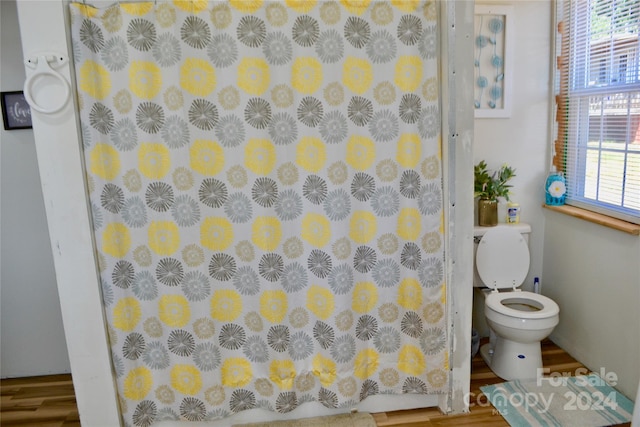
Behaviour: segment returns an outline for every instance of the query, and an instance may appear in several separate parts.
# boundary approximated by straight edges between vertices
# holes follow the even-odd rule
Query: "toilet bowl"
[[[500,225],[483,231],[476,250],[475,263],[477,274],[482,284],[488,288],[484,302],[484,316],[491,333],[491,341],[480,348],[481,356],[496,375],[506,380],[525,379],[536,379],[542,364],[540,341],[549,336],[559,321],[559,307],[553,300],[540,294],[519,290],[529,270],[530,258],[527,241],[522,234],[530,231],[529,226],[519,228],[508,225]]]

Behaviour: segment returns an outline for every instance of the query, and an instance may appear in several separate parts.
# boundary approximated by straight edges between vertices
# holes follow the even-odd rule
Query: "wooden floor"
[[[0,423],[1,427],[10,426],[34,426],[43,427],[80,426],[80,422],[76,402],[71,375],[62,375],[45,376],[9,379],[2,379],[0,389],[1,400]]]
[[[392,426],[433,427],[510,427],[505,420],[487,401],[486,397],[481,393],[480,386],[504,382],[504,380],[496,376],[481,358],[478,352],[472,361],[470,392],[470,413],[459,415],[444,415],[436,408],[402,411],[374,414],[378,427],[384,427]],[[554,372],[574,374],[577,369],[585,367],[548,339],[542,343],[542,351],[543,365],[550,369],[550,373]],[[484,338],[481,343],[487,342]]]
[[[48,376],[14,379],[5,379],[1,381],[1,404],[0,423],[3,427],[16,426],[58,427],[76,426],[80,425],[73,388],[70,375],[52,375]],[[442,415],[437,408],[380,413],[373,414],[379,427],[397,426],[428,427],[508,427],[506,421],[488,403],[480,391],[480,386],[502,382],[504,381],[494,375],[480,357],[476,356],[472,361],[470,413],[461,415]],[[574,374],[582,365],[549,340],[543,342],[542,348],[543,364],[552,372]],[[629,422],[621,426],[630,426]]]

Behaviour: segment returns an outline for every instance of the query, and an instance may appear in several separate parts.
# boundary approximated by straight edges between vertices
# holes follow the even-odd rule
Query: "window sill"
[[[551,206],[544,204],[544,208],[578,218],[601,225],[621,231],[634,235],[640,235],[640,225],[614,218],[598,213],[583,209],[568,205],[556,206]]]

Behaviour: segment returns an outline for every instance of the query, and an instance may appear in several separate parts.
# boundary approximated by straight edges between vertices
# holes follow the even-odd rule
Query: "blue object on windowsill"
[[[549,175],[546,181],[545,190],[546,199],[545,201],[547,205],[552,206],[557,206],[565,204],[566,192],[566,181],[564,175],[560,172],[552,171]]]

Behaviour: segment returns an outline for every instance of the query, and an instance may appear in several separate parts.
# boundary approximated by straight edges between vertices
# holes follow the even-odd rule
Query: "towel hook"
[[[54,114],[61,110],[66,104],[70,96],[70,87],[68,82],[63,75],[53,69],[50,64],[54,64],[56,68],[66,63],[66,57],[58,54],[48,53],[31,57],[25,61],[25,65],[35,71],[26,79],[24,86],[24,95],[26,100],[32,109],[44,114]],[[62,101],[58,106],[51,108],[45,108],[39,105],[33,100],[32,93],[32,86],[38,76],[49,76],[53,77],[61,82],[63,87],[64,93]]]

